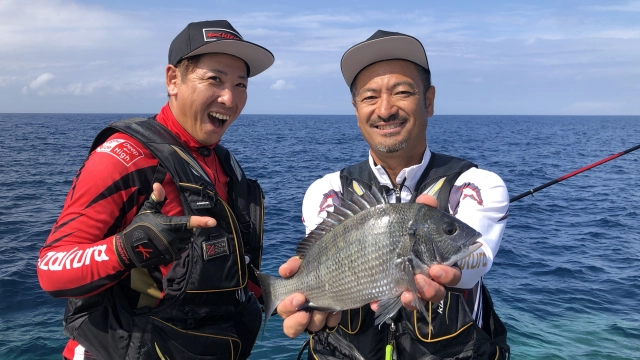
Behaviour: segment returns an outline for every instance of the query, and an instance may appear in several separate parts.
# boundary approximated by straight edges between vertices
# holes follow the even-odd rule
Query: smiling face
[[[168,64],[166,71],[166,77],[167,89],[170,97],[169,105],[176,119],[185,130],[199,142],[205,145],[211,145],[217,143],[231,124],[239,115],[246,104],[248,79],[246,64],[240,59],[231,55],[215,53],[201,55],[193,69],[183,75],[177,67]]]
[[[417,159],[421,160],[426,147],[426,131],[428,119],[433,113],[433,102],[436,88],[430,87],[426,93],[415,64],[404,60],[388,60],[369,65],[358,74],[355,80],[354,104],[359,127],[365,139],[370,146],[373,157],[377,161],[390,156],[400,155],[405,158],[411,158],[412,162]]]

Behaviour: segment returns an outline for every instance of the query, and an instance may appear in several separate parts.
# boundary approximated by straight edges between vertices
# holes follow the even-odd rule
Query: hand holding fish
[[[419,274],[415,275],[416,286],[423,303],[429,302],[440,302],[446,294],[445,286],[456,286],[461,280],[461,272],[460,268],[443,265],[434,265],[429,270],[430,279],[423,275]],[[411,310],[419,310],[411,304],[414,303],[414,294],[410,291],[405,291],[401,297],[403,306]],[[437,200],[431,195],[424,194],[417,197],[416,202],[424,204],[432,207],[437,208],[438,204]],[[377,311],[378,301],[374,301],[370,305],[373,311]]]
[[[299,335],[306,329],[310,331],[320,331],[325,325],[330,328],[337,326],[341,317],[341,312],[332,313],[316,310],[310,312],[297,310],[308,301],[302,293],[294,293],[283,299],[277,307],[278,314],[284,318],[283,330],[286,335],[293,338]],[[461,278],[461,272],[459,268],[437,264],[430,267],[429,272],[431,279],[421,274],[414,275],[417,293],[423,304],[427,301],[438,302],[443,299],[446,293],[444,286],[456,286]],[[279,274],[284,278],[292,277],[298,271],[301,264],[300,258],[296,256],[291,258],[279,268]],[[413,304],[417,304],[413,291],[404,291],[401,296],[402,305],[412,310],[417,309]],[[434,197],[427,195],[418,196],[417,202],[433,207],[437,207],[437,201]],[[369,303],[374,312],[378,310],[379,301]]]
[[[306,303],[306,299],[304,295],[299,293],[294,293],[283,300],[277,307],[277,313],[284,319],[283,324],[283,330],[286,335],[292,338],[297,337],[306,329],[313,332],[321,330],[325,325],[328,327],[334,327],[339,324],[341,317],[341,312],[331,313],[315,310],[311,312],[297,310]],[[284,278],[292,277],[299,269],[302,260],[299,257],[295,256],[291,258],[279,268],[279,275]]]

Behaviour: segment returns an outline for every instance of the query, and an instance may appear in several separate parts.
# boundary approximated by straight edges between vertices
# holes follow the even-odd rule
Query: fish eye
[[[454,235],[457,231],[457,226],[452,222],[448,221],[444,223],[442,227],[443,232],[447,235]]]

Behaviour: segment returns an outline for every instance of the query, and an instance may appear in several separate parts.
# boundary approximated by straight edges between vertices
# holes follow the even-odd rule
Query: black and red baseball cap
[[[196,55],[210,53],[222,53],[235,56],[246,62],[249,68],[249,77],[257,75],[271,66],[274,61],[274,56],[270,51],[259,45],[244,40],[238,31],[226,20],[211,20],[209,21],[193,22],[187,25],[175,38],[170,45],[168,57],[169,64],[176,66],[182,59]]]
[[[379,30],[366,40],[355,45],[346,51],[343,56],[341,62],[341,68],[345,81],[349,87],[357,75],[361,70],[370,65],[379,61],[396,59],[407,60],[417,64],[429,71],[429,67],[427,57],[423,46],[419,40],[411,36],[402,33]]]

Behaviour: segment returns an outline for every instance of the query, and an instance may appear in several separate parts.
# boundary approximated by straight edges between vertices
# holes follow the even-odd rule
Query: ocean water
[[[486,279],[498,312],[508,328],[513,359],[640,359],[640,223],[638,196],[640,185],[640,149],[511,204],[510,215],[499,253]],[[39,288],[35,270],[38,252],[58,215],[73,177],[82,163],[95,134],[110,122],[130,116],[126,114],[0,114],[0,359],[58,359],[66,340],[62,332],[63,299],[53,299]],[[430,149],[465,158],[501,175],[513,196],[640,143],[640,117],[572,116],[435,116],[429,121],[428,138]],[[365,158],[368,149],[359,133],[354,116],[313,116],[241,115],[222,140],[234,152],[248,176],[259,179],[266,193],[266,214],[264,271],[276,275],[278,266],[294,253],[295,246],[305,233],[300,220],[301,201],[307,186],[317,178]],[[251,359],[294,359],[306,335],[291,340],[281,333],[281,320],[276,316],[268,324],[265,336],[255,345]]]

